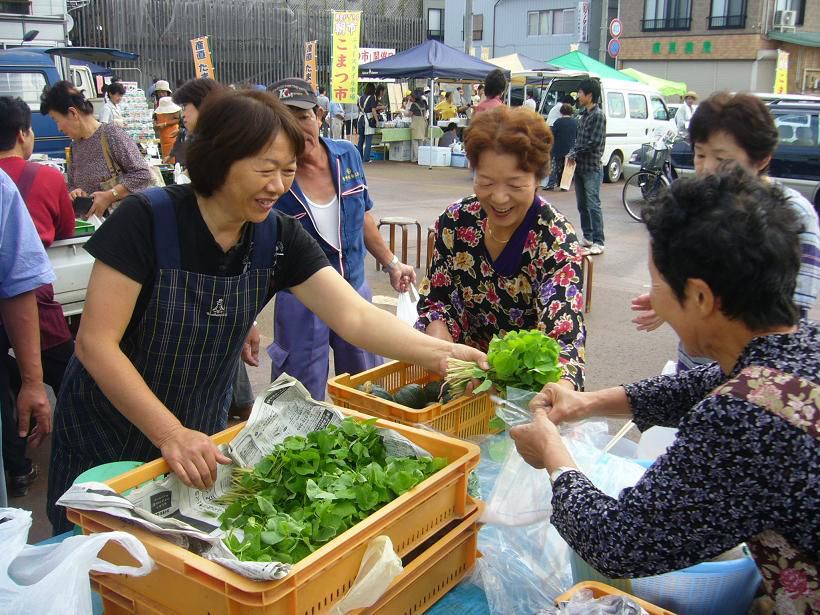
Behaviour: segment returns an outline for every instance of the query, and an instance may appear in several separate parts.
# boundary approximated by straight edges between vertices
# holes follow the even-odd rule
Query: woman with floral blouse
[[[561,214],[536,194],[540,182],[548,174],[552,135],[542,117],[528,109],[502,106],[478,115],[472,121],[465,137],[466,155],[475,171],[474,194],[448,207],[436,223],[435,247],[429,276],[421,285],[417,328],[441,339],[459,342],[486,351],[492,337],[513,330],[540,328],[560,343],[563,372],[562,384],[579,390],[583,389],[585,328],[583,323],[582,258],[574,230]]]
[[[749,545],[771,603],[757,612],[804,615],[820,611],[820,364],[820,326],[800,317],[793,298],[800,262],[800,218],[788,204],[789,194],[738,169],[716,175],[680,179],[644,214],[650,238],[651,305],[674,329],[688,353],[714,361],[685,371],[590,393],[578,393],[550,384],[531,402],[534,422],[510,430],[519,452],[533,467],[546,469],[543,479],[552,481],[552,522],[571,547],[597,570],[613,578],[652,576],[706,561],[744,541]],[[600,492],[579,469],[563,443],[556,424],[596,416],[632,418],[641,431],[658,424],[679,429],[675,441],[633,488],[624,489],[616,499]],[[685,602],[661,605],[685,613]]]

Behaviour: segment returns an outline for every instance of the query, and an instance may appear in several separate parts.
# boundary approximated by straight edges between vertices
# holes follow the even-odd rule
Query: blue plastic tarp
[[[421,78],[428,79],[435,78],[461,80],[484,80],[491,71],[499,67],[464,53],[434,40],[428,40],[418,46],[377,61],[360,65],[359,72],[360,77],[377,78],[399,78],[408,79]],[[509,78],[509,72],[505,71],[507,78]]]

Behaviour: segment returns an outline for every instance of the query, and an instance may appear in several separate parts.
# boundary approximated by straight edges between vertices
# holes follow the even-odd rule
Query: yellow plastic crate
[[[609,595],[619,595],[628,597],[633,600],[638,604],[650,615],[675,615],[673,612],[654,605],[625,592],[600,582],[592,581],[585,581],[574,586],[569,590],[555,599],[556,605],[567,602],[579,591],[583,589],[587,589],[591,590],[593,597],[598,598]]]
[[[420,409],[413,409],[360,391],[355,388],[369,381],[386,389],[391,394],[408,384],[425,384],[439,378],[419,366],[393,361],[356,375],[343,374],[328,380],[328,390],[333,403],[341,407],[353,409],[366,414],[398,422],[405,425],[419,425],[463,439],[473,436],[498,432],[489,425],[495,411],[488,392],[473,396],[462,396],[443,404],[439,403]]]
[[[114,593],[120,596],[140,597],[138,613],[200,613],[213,615],[316,615],[327,612],[347,591],[354,581],[368,542],[378,535],[389,535],[397,553],[404,557],[454,520],[463,519],[473,511],[474,504],[467,498],[467,477],[479,460],[479,448],[473,444],[443,435],[378,419],[377,425],[395,430],[436,456],[449,459],[446,467],[322,547],[293,566],[288,577],[275,581],[253,581],[125,521],[101,513],[68,509],[68,518],[86,533],[118,530],[130,532],[142,541],[158,566],[146,577],[117,577],[116,582],[122,591]],[[161,458],[106,482],[120,493],[170,472],[167,463]],[[115,544],[110,544],[101,551],[101,558],[117,564],[133,564],[127,553]],[[228,443],[237,435],[244,425],[238,425],[211,437],[218,444]],[[342,410],[346,415],[365,419],[371,418],[351,410]]]

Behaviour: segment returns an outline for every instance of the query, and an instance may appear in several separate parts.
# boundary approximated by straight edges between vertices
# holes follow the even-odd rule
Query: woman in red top
[[[485,98],[475,108],[474,114],[500,106],[504,104],[501,99],[507,87],[507,82],[502,69],[495,69],[489,73],[485,80],[484,88]]]

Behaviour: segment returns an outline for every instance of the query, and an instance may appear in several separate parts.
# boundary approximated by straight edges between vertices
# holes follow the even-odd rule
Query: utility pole
[[[469,55],[472,55],[472,42],[473,20],[472,0],[465,0],[465,8],[464,23],[463,27],[464,31],[464,52]]]

